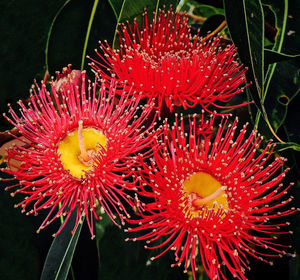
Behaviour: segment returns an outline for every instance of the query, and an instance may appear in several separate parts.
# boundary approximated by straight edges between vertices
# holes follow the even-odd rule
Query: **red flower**
[[[155,22],[155,14],[151,25],[149,27],[146,11],[143,17],[143,26],[141,32],[135,20],[133,26],[121,24],[120,40],[121,44],[119,50],[112,50],[109,45],[100,43],[101,52],[96,51],[101,58],[99,62],[93,59],[91,65],[93,69],[100,73],[103,78],[110,80],[112,74],[116,74],[116,78],[129,86],[133,86],[137,92],[142,92],[142,96],[151,99],[155,97],[159,110],[164,102],[171,111],[174,106],[193,107],[197,104],[201,104],[206,109],[210,105],[222,108],[219,103],[226,103],[231,100],[233,96],[243,91],[244,75],[245,69],[237,62],[235,46],[231,45],[221,49],[219,37],[206,41],[196,35],[193,39],[190,34],[190,28],[187,24],[188,20],[187,16],[176,13],[160,11]]]
[[[5,117],[22,133],[19,138],[23,145],[18,145],[10,149],[7,156],[8,168],[3,170],[11,175],[20,182],[20,187],[11,194],[22,193],[27,195],[24,200],[17,205],[22,207],[24,212],[27,207],[31,205],[31,209],[26,214],[36,214],[43,209],[48,209],[49,213],[38,230],[42,229],[55,219],[63,215],[66,223],[73,211],[77,211],[77,218],[75,228],[85,215],[92,235],[93,233],[93,217],[99,219],[95,208],[102,206],[113,222],[117,213],[123,224],[124,214],[128,215],[125,209],[125,203],[134,204],[126,191],[134,189],[134,184],[127,181],[137,163],[136,154],[146,150],[153,137],[150,132],[151,126],[146,129],[143,125],[152,109],[149,105],[140,106],[138,97],[130,103],[124,93],[118,101],[115,97],[116,85],[112,82],[109,89],[96,83],[92,85],[88,82],[89,88],[87,92],[83,86],[80,92],[78,84],[69,79],[65,86],[56,92],[55,84],[51,84],[51,92],[48,92],[45,85],[33,87],[31,93],[30,101],[26,107],[20,100],[20,117],[17,112],[10,108],[11,117]],[[84,71],[82,73],[82,84],[86,84]],[[142,109],[141,117],[137,118],[135,114]],[[14,185],[6,189],[10,189],[19,185]],[[145,156],[150,155],[145,151]]]
[[[63,91],[65,86],[68,86],[69,80],[75,85],[79,86],[79,91],[81,91],[81,87],[84,86],[87,86],[87,82],[88,81],[84,80],[85,83],[86,84],[82,85],[82,71],[80,70],[71,70],[71,64],[67,65],[69,66],[63,68],[61,74],[58,70],[56,73],[57,78],[56,79],[53,83],[54,87],[55,85],[56,92]]]
[[[185,131],[183,121],[178,122],[170,129],[165,125],[164,136],[161,140],[162,149],[154,151],[154,157],[149,164],[144,164],[141,170],[140,182],[141,188],[140,194],[152,202],[145,204],[139,202],[138,219],[127,219],[134,226],[126,231],[133,232],[139,232],[138,236],[130,240],[145,240],[156,245],[146,247],[152,249],[165,248],[155,259],[169,250],[174,250],[176,259],[176,265],[184,264],[186,271],[190,264],[195,280],[195,271],[197,267],[196,257],[201,256],[202,264],[211,279],[226,279],[221,269],[222,264],[226,266],[231,273],[239,279],[246,279],[244,272],[247,267],[247,253],[268,263],[265,257],[279,256],[285,253],[282,246],[275,242],[276,235],[282,233],[277,229],[285,224],[270,220],[291,214],[295,209],[280,212],[276,209],[290,202],[292,198],[283,200],[283,196],[290,187],[284,187],[280,182],[285,175],[286,171],[280,172],[284,161],[281,157],[271,161],[272,151],[270,142],[265,149],[260,148],[262,140],[254,131],[246,138],[246,125],[237,133],[237,119],[226,129],[227,119],[223,119],[214,135],[209,135],[205,138],[198,138],[196,120],[194,117],[190,122],[189,131]],[[205,126],[212,126],[215,118],[211,117]],[[166,237],[162,242],[160,237]]]

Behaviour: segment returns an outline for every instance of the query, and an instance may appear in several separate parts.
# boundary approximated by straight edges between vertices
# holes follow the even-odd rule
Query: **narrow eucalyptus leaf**
[[[296,151],[300,151],[300,144],[292,142],[287,142],[283,144],[281,143],[276,143],[276,151],[280,152],[288,149],[292,149]]]
[[[270,64],[293,59],[298,58],[300,57],[300,54],[294,55],[290,55],[286,54],[271,50],[267,49],[266,48],[264,53],[265,57],[265,64],[268,65]]]
[[[258,108],[261,109],[262,105],[263,87],[264,76],[263,72],[264,66],[264,22],[262,6],[259,0],[247,1],[240,1],[224,0],[225,14],[231,37],[235,45],[238,49],[239,56],[243,64],[249,69],[246,73],[247,80],[252,83],[250,87],[250,92],[253,99]]]
[[[275,42],[272,48],[272,51],[278,52],[282,52],[281,51],[283,44],[286,28],[288,13],[288,0],[283,0],[285,1],[271,1],[269,4],[269,1],[266,1],[270,8],[273,12],[275,17],[275,26],[278,31],[277,35],[276,36]],[[263,98],[263,100],[266,98],[268,91],[270,83],[274,74],[274,72],[276,68],[276,64],[270,65],[272,63],[267,63],[267,60],[265,64],[269,66],[268,67],[265,77],[265,90]]]
[[[122,7],[123,2],[126,2],[126,0],[122,1],[118,0],[108,0],[109,3],[114,12],[116,19],[118,20]]]
[[[57,235],[53,241],[49,251],[45,262],[40,280],[64,280],[67,278],[73,256],[82,227],[82,224],[78,224],[78,225],[73,235],[71,232],[74,227],[76,220],[76,210],[74,210],[69,220],[64,227],[61,232]]]
[[[298,108],[300,88],[300,76],[299,67],[300,69],[299,46],[300,40],[296,33],[289,34],[291,31],[296,30],[300,26],[299,22],[300,22],[297,11],[299,11],[300,3],[286,0],[282,1],[277,0],[275,1],[268,0],[271,8],[275,16],[275,25],[278,31],[275,43],[271,50],[285,56],[285,54],[295,54],[295,58],[291,57],[290,59],[286,59],[280,58],[280,63],[273,63],[268,65],[265,80],[265,96],[264,103],[270,117],[270,121],[276,130],[282,127],[288,136],[287,140],[290,142],[300,143],[299,121],[294,118],[298,116]]]

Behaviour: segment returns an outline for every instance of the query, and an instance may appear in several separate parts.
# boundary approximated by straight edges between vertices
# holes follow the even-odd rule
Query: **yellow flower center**
[[[105,147],[106,143],[106,138],[101,131],[95,129],[90,127],[83,129],[82,125],[82,121],[79,121],[79,129],[68,134],[59,144],[57,152],[63,165],[64,169],[69,171],[71,175],[77,178],[85,177],[85,171],[92,170],[93,158],[99,146],[99,144]]]
[[[225,211],[229,210],[228,209],[228,205],[225,193],[222,187],[220,182],[215,179],[214,177],[207,173],[202,171],[194,174],[183,182],[183,186],[184,196],[186,198],[187,202],[185,210],[186,214],[191,218],[198,216],[204,216],[207,212],[212,210],[217,212],[220,207]]]

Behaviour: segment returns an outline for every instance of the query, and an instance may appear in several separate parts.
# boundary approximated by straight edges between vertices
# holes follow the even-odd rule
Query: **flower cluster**
[[[48,92],[45,84],[33,86],[28,104],[19,101],[20,114],[11,108],[7,120],[20,132],[17,145],[8,150],[6,158],[8,167],[2,170],[12,175],[11,181],[16,179],[21,183],[7,188],[18,188],[11,194],[22,193],[27,195],[18,205],[25,211],[31,205],[28,215],[48,208],[48,214],[38,231],[60,216],[66,216],[64,225],[74,211],[77,215],[75,227],[85,217],[93,237],[93,219],[99,219],[96,209],[101,206],[110,218],[117,224],[116,218],[128,223],[127,231],[134,235],[130,240],[146,240],[148,249],[163,248],[156,258],[170,250],[174,251],[177,266],[183,264],[186,272],[190,266],[195,280],[197,267],[201,263],[211,279],[227,279],[221,268],[225,266],[237,279],[246,279],[245,271],[248,267],[247,254],[270,263],[267,257],[279,256],[286,253],[286,248],[275,241],[277,234],[288,233],[284,228],[288,224],[277,219],[294,213],[296,209],[286,206],[293,198],[286,195],[292,184],[284,186],[281,182],[287,171],[281,171],[285,160],[280,157],[273,158],[271,141],[263,149],[263,138],[254,130],[249,132],[247,124],[239,128],[237,117],[231,124],[230,117],[215,113],[207,117],[206,113],[216,109],[241,106],[227,103],[245,88],[245,68],[238,62],[236,48],[232,45],[224,46],[221,38],[217,36],[208,40],[190,34],[187,16],[162,10],[148,23],[147,12],[143,14],[141,30],[136,20],[133,25],[120,24],[120,49],[113,49],[106,43],[100,46],[101,50],[97,52],[101,60],[92,59],[91,66],[97,73],[95,83],[87,82],[85,72],[73,71],[67,66]],[[166,106],[170,117],[175,106],[182,106],[183,111],[188,108],[194,108],[199,103],[204,110],[192,116],[175,115],[175,123],[171,126],[167,124],[168,120],[161,122],[161,112]],[[134,218],[129,215],[132,207],[135,211]]]

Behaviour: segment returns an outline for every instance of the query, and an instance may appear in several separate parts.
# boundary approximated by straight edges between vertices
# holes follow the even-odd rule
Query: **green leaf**
[[[221,14],[224,15],[224,10],[222,9],[216,8],[212,6],[203,4],[200,4],[196,2],[195,1],[194,6],[193,14],[201,16],[208,18],[212,16],[217,14]]]
[[[270,118],[272,125],[276,131],[281,127],[285,120],[288,112],[288,108],[293,99],[299,94],[300,90],[300,81],[297,64],[288,62],[281,62],[274,73],[274,82],[271,83],[270,90],[271,95],[266,98],[265,102],[268,109],[271,113]]]
[[[157,12],[159,8],[163,8],[165,6],[166,8],[164,9],[168,10],[171,4],[175,9],[178,3],[178,0],[155,0],[157,1],[149,0],[145,0],[141,1],[137,0],[123,0],[123,1],[122,5],[120,0],[109,0],[109,2],[115,14],[117,19],[117,23],[113,42],[113,48],[115,47],[116,41],[116,36],[119,23],[124,21],[129,20],[129,21],[136,17],[141,15],[144,11],[146,8],[149,15],[154,11]]]
[[[265,0],[266,4],[271,4],[270,8],[273,12],[275,16],[275,24],[278,31],[278,33],[276,37],[275,43],[272,48],[273,51],[278,52],[280,53],[282,48],[286,28],[288,9],[288,0],[281,1],[277,0],[278,1],[266,1]],[[272,64],[274,65],[269,65],[266,73],[265,80],[265,90],[263,98],[263,102],[268,92],[269,85],[274,73],[276,66],[276,64]]]
[[[248,82],[253,82],[250,86],[250,92],[253,99],[258,108],[262,110],[262,104],[264,73],[263,74],[264,64],[264,21],[262,5],[259,0],[247,1],[240,1],[224,0],[225,14],[231,37],[235,45],[238,49],[239,56],[242,62],[248,69],[246,75]]]
[[[275,41],[275,43],[272,48],[273,51],[280,52],[282,48],[285,33],[286,27],[288,8],[288,0],[284,0],[284,1],[279,0],[273,1],[265,0],[264,3],[268,5],[270,9],[274,13],[275,17],[275,24],[276,28],[278,31]],[[262,102],[263,104],[265,100],[269,89],[270,83],[277,65],[276,63],[272,63],[274,64],[269,64],[265,77],[264,86],[264,92],[262,96]],[[259,111],[256,116],[255,124],[258,126],[260,120],[261,114]]]
[[[300,144],[292,142],[286,142],[285,144],[279,143],[275,143],[276,145],[276,152],[280,152],[288,149],[292,149],[296,151],[300,151]]]
[[[247,80],[252,83],[248,88],[252,98],[260,112],[256,113],[258,117],[262,113],[263,117],[272,133],[278,141],[283,142],[276,134],[269,120],[264,104],[264,24],[264,15],[262,5],[260,0],[245,1],[247,0],[239,1],[224,0],[225,13],[226,19],[233,42],[237,46],[239,55],[241,60],[248,69],[246,76]],[[256,117],[256,125],[258,119]]]
[[[82,227],[82,223],[78,225],[73,235],[71,232],[74,227],[76,221],[76,217],[77,213],[75,208],[69,220],[62,230],[55,238],[52,243],[45,262],[40,280],[64,280],[67,278],[73,256]]]
[[[135,0],[124,0],[122,5],[120,8],[120,3],[116,4],[116,8],[112,8],[116,11],[120,11],[118,17],[119,22],[132,19],[133,18],[140,15],[144,12],[144,9],[148,9],[147,10],[149,14],[154,11],[157,12],[159,8],[163,8],[164,5],[168,11],[170,5],[173,5],[174,9],[178,3],[178,1],[176,0],[155,0],[157,1],[149,0],[145,0],[141,1]],[[110,0],[110,4],[118,2],[122,2],[120,1],[114,0]]]
[[[283,61],[292,60],[290,59],[299,58],[300,56],[300,54],[294,55],[290,55],[286,54],[271,50],[267,49],[266,48],[264,52],[265,58],[265,65],[267,65]]]
[[[123,5],[122,1],[118,0],[108,0],[109,3],[111,7],[112,8],[116,18],[118,20],[120,12],[121,12],[122,6]],[[127,0],[123,0],[124,3]]]
[[[292,141],[299,142],[299,127],[294,118],[298,114],[297,105],[293,103],[293,101],[299,93],[300,85],[299,58],[296,58],[269,65],[266,76],[265,83],[265,92],[264,103],[267,110],[270,114],[270,121],[276,131],[285,123],[288,128],[285,136],[292,135]],[[292,35],[288,35],[290,30],[296,30],[299,25],[299,20],[297,16],[297,12],[300,6],[298,2],[293,3],[289,2],[289,7],[287,7],[288,3],[283,1],[272,1],[271,6],[276,18],[276,26],[278,30],[278,34],[272,51],[280,53],[296,53],[299,45],[299,36]],[[288,11],[290,17],[286,16]]]
[[[91,11],[90,17],[86,34],[83,50],[81,62],[81,70],[85,69],[84,68],[84,65],[86,56],[86,52],[90,35],[90,33],[94,19],[95,13],[96,12],[99,1],[100,0],[95,0]]]

